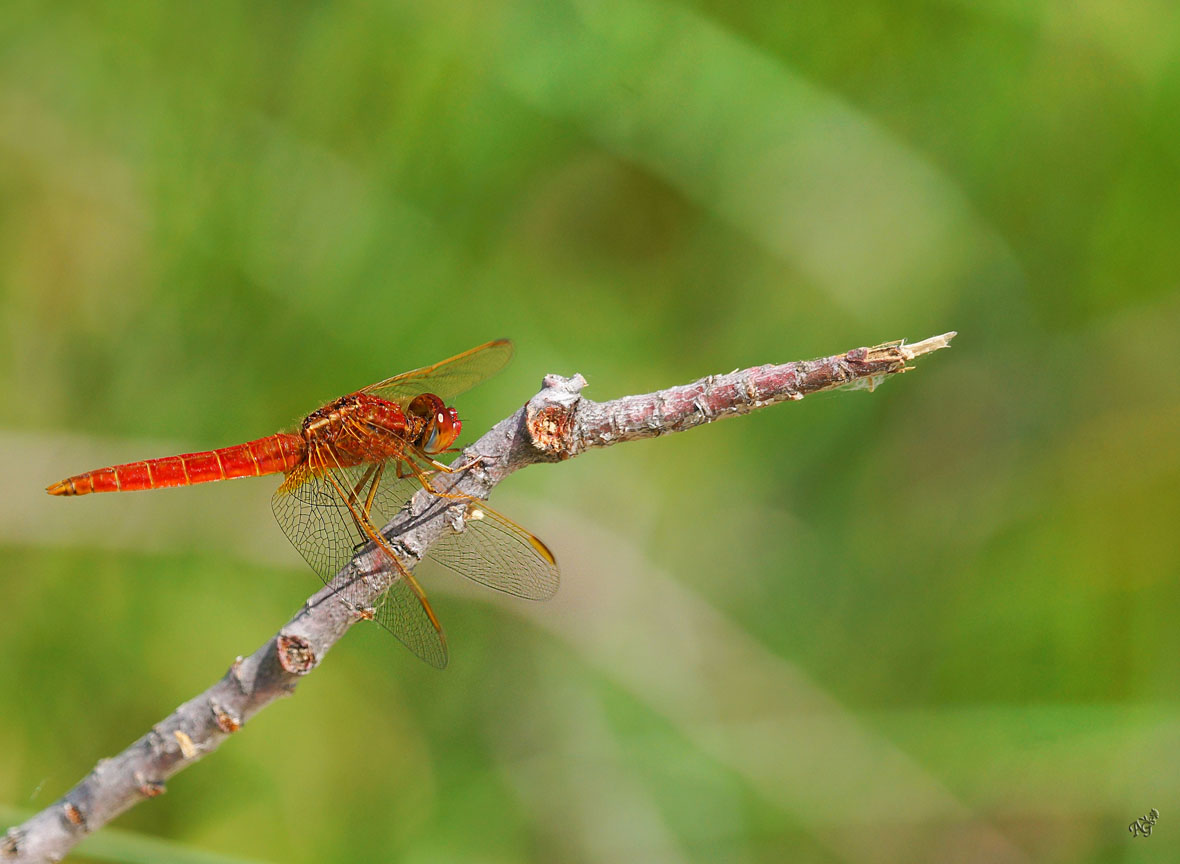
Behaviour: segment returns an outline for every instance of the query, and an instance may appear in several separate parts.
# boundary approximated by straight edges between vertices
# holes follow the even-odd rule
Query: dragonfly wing
[[[411,587],[409,582],[399,576],[381,597],[374,610],[375,620],[421,659],[439,669],[446,668],[448,656],[445,636],[441,628],[436,627],[419,594]]]
[[[326,584],[332,580],[367,540],[325,474],[300,467],[289,474],[272,498],[272,509],[280,526],[292,544]]]
[[[513,347],[509,340],[498,340],[476,347],[443,361],[389,378],[364,388],[361,392],[404,405],[417,396],[426,393],[433,393],[448,402],[456,396],[470,389],[502,369],[512,357]]]
[[[526,599],[547,600],[557,592],[560,581],[560,573],[554,556],[544,543],[507,517],[488,507],[482,501],[472,500],[468,505],[463,521],[463,531],[446,533],[431,549],[429,557],[461,575],[494,589]]]
[[[362,525],[366,483],[371,482],[373,466],[361,466],[324,470],[298,469],[290,473],[272,498],[272,508],[280,526],[290,541],[327,585],[371,539]],[[393,581],[376,600],[372,600],[371,576],[360,575],[337,591],[341,600],[358,612],[371,608],[375,619],[420,658],[441,669],[447,663],[445,639],[425,596],[398,559],[389,550],[385,550],[383,575],[395,570]],[[347,500],[355,490],[356,501]]]
[[[491,588],[526,599],[543,600],[552,597],[558,589],[560,576],[554,556],[543,542],[507,517],[490,508],[482,501],[471,498],[466,500],[467,510],[463,519],[463,531],[447,531],[430,549],[427,557],[472,580]],[[397,478],[394,466],[390,463],[383,474],[373,506],[374,518],[380,525],[389,520],[421,486],[414,477]]]

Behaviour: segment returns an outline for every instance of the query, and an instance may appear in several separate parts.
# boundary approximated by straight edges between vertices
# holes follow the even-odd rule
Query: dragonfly
[[[429,558],[485,586],[526,599],[545,600],[557,591],[560,578],[555,556],[541,540],[479,499],[437,489],[430,478],[472,467],[475,461],[455,468],[434,458],[451,452],[463,425],[450,401],[504,368],[514,352],[510,340],[494,340],[432,365],[391,377],[339,398],[306,415],[297,428],[230,447],[111,466],[75,475],[46,487],[49,494],[61,496],[166,488],[244,477],[283,474],[284,480],[272,497],[272,509],[283,532],[327,586],[363,548],[371,546],[380,561],[375,571],[393,576],[375,601],[364,578],[354,578],[335,592],[358,616],[375,620],[426,663],[443,669],[449,659],[444,631],[420,583],[404,565],[379,527],[387,523],[419,488],[453,503],[461,518],[428,551]]]

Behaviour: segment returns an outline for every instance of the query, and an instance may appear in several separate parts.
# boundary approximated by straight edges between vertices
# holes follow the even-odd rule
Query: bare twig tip
[[[949,347],[952,339],[957,335],[957,331],[951,331],[908,345],[903,343],[899,346],[903,357],[907,360],[938,350]]]

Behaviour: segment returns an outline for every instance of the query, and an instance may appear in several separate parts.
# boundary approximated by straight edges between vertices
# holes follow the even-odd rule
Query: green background
[[[50,500],[45,484],[100,465],[235,443],[275,431],[333,396],[501,335],[517,341],[514,364],[461,402],[468,440],[529,398],[546,372],[586,375],[591,399],[648,391],[715,373],[958,329],[956,343],[877,391],[828,394],[676,436],[619,447],[512,476],[493,500],[550,544],[563,564],[563,591],[549,604],[526,604],[424,573],[450,637],[451,667],[440,675],[370,626],[353,629],[297,691],[118,822],[108,860],[130,860],[136,833],[168,841],[156,862],[201,849],[244,862],[1109,862],[1180,860],[1180,546],[1180,364],[1180,7],[1163,0],[865,0],[791,3],[522,0],[482,2],[6,3],[0,21],[0,804],[40,809],[272,635],[318,584],[270,518],[270,479],[124,496]],[[1151,838],[1131,838],[1126,825],[1153,806],[1163,814]]]

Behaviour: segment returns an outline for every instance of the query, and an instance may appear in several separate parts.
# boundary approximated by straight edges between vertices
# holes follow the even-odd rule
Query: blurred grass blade
[[[787,66],[697,13],[675,5],[635,0],[614,0],[598,3],[520,3],[493,59],[507,88],[543,113],[573,120],[608,150],[640,164],[801,271],[845,307],[867,317],[900,313],[893,307],[902,288],[908,300],[939,305],[954,297],[944,286],[980,265],[979,254],[998,255],[1010,270],[1010,254],[968,204],[959,184],[877,124],[871,117],[791,71]]]

